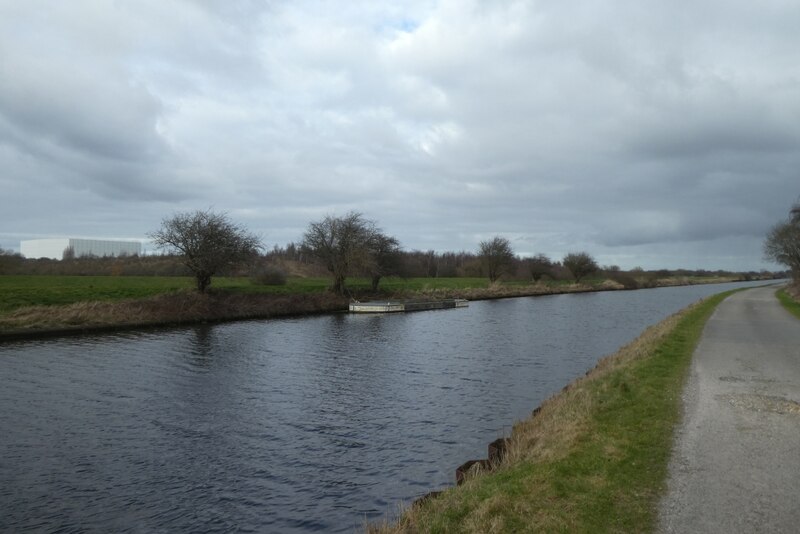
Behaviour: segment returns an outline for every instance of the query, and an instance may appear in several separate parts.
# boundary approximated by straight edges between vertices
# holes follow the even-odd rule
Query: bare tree
[[[322,261],[328,270],[334,277],[332,289],[335,293],[344,294],[346,277],[352,274],[353,270],[365,266],[369,258],[369,242],[375,231],[374,221],[367,220],[360,212],[350,212],[342,217],[326,216],[323,220],[310,223],[304,237],[303,244],[311,253]]]
[[[562,261],[563,265],[571,272],[577,284],[586,276],[590,275],[598,270],[598,266],[594,259],[586,252],[579,252],[577,253],[570,253],[566,255]]]
[[[764,245],[764,255],[766,259],[786,266],[791,270],[793,279],[800,284],[800,203],[796,203],[791,209],[789,219],[774,226],[767,235]]]
[[[215,213],[210,210],[199,210],[193,212],[178,214],[163,220],[160,229],[149,234],[155,245],[160,248],[180,255],[184,264],[195,276],[197,289],[203,294],[211,283],[211,278],[222,270],[242,263],[256,256],[262,247],[260,239],[248,232],[245,228],[230,221],[226,214]]]
[[[479,245],[479,255],[482,265],[486,269],[490,282],[496,281],[510,266],[513,262],[514,256],[512,248],[508,239],[497,236],[488,241],[482,241]]]
[[[371,279],[371,286],[373,292],[377,291],[381,277],[392,274],[396,274],[399,271],[402,258],[401,250],[399,242],[395,237],[389,236],[375,228],[368,241],[369,257],[367,261],[366,269]]]
[[[538,254],[525,260],[526,265],[534,282],[538,282],[544,275],[551,275],[553,264],[551,260],[544,254]]]

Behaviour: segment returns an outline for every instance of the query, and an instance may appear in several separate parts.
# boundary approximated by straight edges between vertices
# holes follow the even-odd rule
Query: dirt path
[[[678,430],[670,466],[668,491],[660,507],[660,531],[672,533],[800,532],[800,321],[782,308],[774,295],[775,288],[758,288],[735,294],[722,303],[709,321],[694,355],[691,372],[683,398],[684,419]]]

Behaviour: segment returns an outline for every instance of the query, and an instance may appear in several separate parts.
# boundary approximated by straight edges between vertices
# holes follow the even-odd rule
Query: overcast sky
[[[776,269],[762,260],[762,238],[800,196],[800,4],[796,0],[664,2],[572,0],[523,1],[415,0],[405,2],[357,1],[0,0],[0,247],[19,250],[19,240],[43,237],[143,238],[172,213],[213,207],[262,236],[267,248],[300,240],[310,220],[359,210],[409,249],[476,250],[479,241],[498,235],[508,237],[518,255],[545,253],[557,260],[570,251],[590,251],[602,264],[649,268]]]

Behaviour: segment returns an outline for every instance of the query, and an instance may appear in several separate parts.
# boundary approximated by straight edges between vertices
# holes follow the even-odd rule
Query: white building
[[[57,259],[63,259],[65,251],[71,249],[76,258],[83,256],[94,256],[101,257],[106,256],[139,255],[142,251],[142,242],[134,241],[104,240],[68,238],[55,238],[53,239],[46,239],[24,240],[20,242],[20,251],[23,256],[30,259],[46,258]]]

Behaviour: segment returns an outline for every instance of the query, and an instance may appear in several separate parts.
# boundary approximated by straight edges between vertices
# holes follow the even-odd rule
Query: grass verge
[[[674,425],[679,421],[681,393],[691,357],[706,322],[717,305],[732,292],[726,292],[700,302],[648,329],[638,338],[613,355],[602,359],[594,369],[542,404],[537,414],[514,425],[506,456],[493,471],[476,475],[463,484],[407,509],[397,522],[366,527],[369,533],[430,532],[434,533],[555,532],[644,532],[653,530],[657,517],[657,503],[664,490]]]
[[[784,288],[776,291],[776,296],[785,309],[800,319],[800,301],[790,293],[788,289]],[[800,295],[800,288],[794,290]]]

